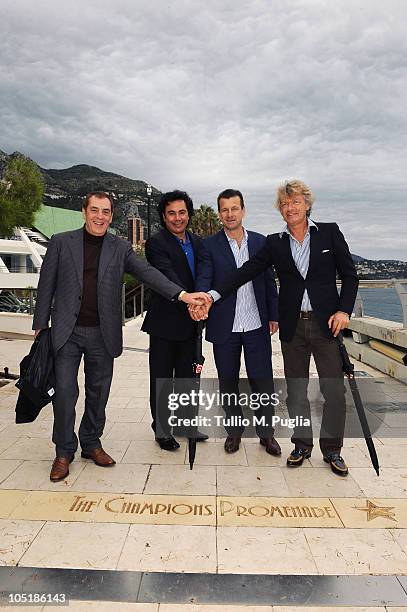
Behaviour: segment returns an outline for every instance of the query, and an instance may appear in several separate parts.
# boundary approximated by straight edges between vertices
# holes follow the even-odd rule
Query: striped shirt
[[[290,232],[287,225],[285,227],[280,233],[280,239],[284,233],[288,234],[290,241],[290,246],[293,259],[298,270],[303,278],[305,279],[308,272],[310,256],[310,228],[314,227],[318,230],[317,225],[308,217],[308,227],[303,241],[301,244]],[[304,292],[301,305],[301,311],[312,311],[312,306],[308,294],[307,289],[304,289]]]
[[[261,328],[261,321],[255,296],[252,281],[249,281],[237,290],[237,294],[235,314],[232,332],[246,332]],[[249,259],[248,242],[248,236],[247,231],[243,228],[244,235],[239,249],[237,241],[231,238],[225,233],[227,239],[235,260],[238,269]]]

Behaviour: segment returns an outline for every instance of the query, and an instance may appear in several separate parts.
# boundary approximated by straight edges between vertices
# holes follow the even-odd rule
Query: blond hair
[[[303,182],[297,179],[291,179],[278,187],[277,191],[276,198],[274,205],[279,211],[281,208],[281,202],[282,198],[292,197],[298,194],[304,196],[306,202],[309,206],[309,210],[307,212],[307,216],[309,216],[315,197],[309,187]]]

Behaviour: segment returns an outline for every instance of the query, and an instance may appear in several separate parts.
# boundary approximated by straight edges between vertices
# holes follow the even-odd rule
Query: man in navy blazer
[[[232,393],[238,398],[241,352],[244,351],[246,369],[252,391],[272,394],[274,390],[272,374],[271,347],[270,332],[274,333],[278,328],[278,296],[273,272],[269,269],[213,306],[206,326],[206,339],[213,344],[213,352],[218,374],[221,393]],[[215,235],[206,239],[201,246],[199,254],[199,270],[195,284],[196,290],[207,292],[212,287],[225,282],[240,266],[265,245],[265,236],[255,232],[248,231],[242,226],[245,213],[244,200],[240,190],[227,189],[221,192],[217,199],[219,217],[223,224],[223,229]],[[223,402],[226,415],[225,428],[228,435],[225,442],[225,451],[230,454],[238,450],[244,429],[242,409],[237,401]],[[275,455],[281,454],[280,448],[275,439],[271,419],[274,413],[272,405],[260,407],[254,411],[256,430],[262,444],[268,453]]]
[[[184,303],[164,299],[159,293],[153,292],[151,302],[141,329],[149,334],[150,404],[152,419],[152,428],[155,434],[155,438],[161,449],[169,451],[177,450],[180,446],[172,434],[169,422],[168,395],[174,391],[178,393],[190,393],[189,379],[193,377],[193,363],[196,358],[197,325],[192,320]],[[175,190],[162,194],[158,208],[162,229],[151,236],[147,241],[145,247],[146,260],[158,270],[170,281],[193,291],[197,265],[197,254],[201,239],[186,229],[194,212],[192,200],[185,191]],[[183,414],[178,410],[176,415],[181,421],[189,416],[189,408],[185,407]],[[198,430],[195,435],[197,441],[205,441],[209,436]],[[186,428],[178,428],[178,433],[186,435]]]
[[[320,446],[324,459],[336,474],[346,476],[349,470],[340,454],[343,443],[346,412],[345,392],[342,367],[336,335],[348,325],[353,309],[358,287],[357,273],[347,244],[336,223],[316,223],[311,220],[310,213],[315,198],[308,186],[300,180],[291,180],[278,188],[275,206],[280,212],[286,224],[282,231],[268,236],[263,248],[240,269],[223,282],[215,283],[211,294],[213,299],[226,298],[238,287],[274,266],[280,282],[279,299],[279,334],[281,342],[287,386],[287,407],[292,418],[302,417],[304,425],[295,428],[291,439],[295,446],[287,460],[287,465],[292,467],[299,466],[312,455],[313,435],[311,426],[305,426],[306,421],[311,422],[310,404],[307,397],[310,357],[314,357],[320,380],[320,388],[325,400],[320,433]],[[194,319],[205,318],[206,312],[192,313]],[[336,284],[337,273],[342,282],[339,295]]]

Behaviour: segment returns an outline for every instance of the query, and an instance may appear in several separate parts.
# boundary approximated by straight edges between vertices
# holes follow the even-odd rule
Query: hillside
[[[114,219],[112,225],[120,234],[127,235],[127,217],[132,216],[138,213],[147,227],[147,196],[146,192],[147,182],[131,179],[120,175],[105,171],[93,166],[82,164],[64,169],[46,169],[38,166],[44,178],[45,184],[45,192],[44,203],[49,206],[54,206],[74,210],[80,210],[83,202],[83,197],[90,191],[100,190],[109,192],[114,196],[116,204]],[[159,222],[156,201],[161,192],[153,187],[151,213],[152,231],[158,228]],[[0,177],[2,174],[5,166],[10,158],[17,154],[8,155],[0,150]]]

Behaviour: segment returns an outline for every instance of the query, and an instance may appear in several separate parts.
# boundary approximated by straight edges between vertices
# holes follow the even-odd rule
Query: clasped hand
[[[213,302],[213,300],[210,294],[203,292],[187,293],[189,292],[181,292],[179,299],[188,305],[189,312],[192,319],[196,321],[199,321],[207,319],[209,309]]]
[[[198,306],[192,304],[188,305],[189,314],[194,321],[198,321],[207,320],[209,311],[213,303],[212,297],[208,294],[206,294],[210,300],[205,301],[205,303]]]

